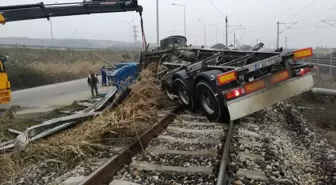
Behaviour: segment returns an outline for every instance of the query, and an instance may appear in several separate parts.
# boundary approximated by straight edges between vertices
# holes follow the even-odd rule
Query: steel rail
[[[221,160],[220,168],[217,179],[217,185],[223,185],[227,184],[228,180],[227,170],[227,166],[229,162],[229,157],[228,159],[230,148],[231,140],[232,138],[233,124],[237,122],[235,121],[231,122],[230,123],[228,129],[226,138],[223,150],[223,152]]]
[[[117,172],[121,168],[126,164],[130,163],[133,157],[143,149],[143,147],[146,147],[151,140],[161,131],[168,126],[169,123],[175,119],[177,113],[182,110],[181,106],[176,106],[159,121],[148,130],[139,137],[137,141],[136,141],[131,144],[119,154],[116,157],[112,158],[106,162],[94,172],[81,182],[79,185],[102,185],[106,180]]]

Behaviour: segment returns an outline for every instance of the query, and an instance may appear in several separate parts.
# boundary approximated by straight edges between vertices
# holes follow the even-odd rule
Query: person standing
[[[102,84],[102,86],[106,86],[106,78],[107,78],[105,66],[103,66],[103,68],[101,70]]]
[[[106,72],[107,76],[107,82],[108,86],[110,86],[112,82],[112,75],[113,73],[112,68],[107,68]]]
[[[98,95],[98,89],[97,84],[99,81],[96,74],[91,71],[90,72],[90,73],[88,77],[88,83],[91,88],[92,97],[94,97],[94,90],[96,94],[97,97]]]

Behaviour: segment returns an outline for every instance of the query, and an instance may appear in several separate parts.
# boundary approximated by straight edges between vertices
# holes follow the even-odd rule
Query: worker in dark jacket
[[[90,72],[90,73],[88,77],[88,83],[91,88],[92,97],[94,97],[94,90],[96,94],[97,97],[98,95],[98,89],[97,84],[99,81],[96,74],[91,71]]]
[[[103,68],[101,70],[102,84],[102,86],[106,86],[107,78],[106,69],[104,65]]]

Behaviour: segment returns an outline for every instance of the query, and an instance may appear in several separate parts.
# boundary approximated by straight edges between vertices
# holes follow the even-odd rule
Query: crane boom
[[[121,12],[134,11],[138,12],[142,15],[143,7],[139,5],[137,0],[103,0],[99,1],[87,1],[71,3],[66,3],[44,4],[43,2],[35,4],[18,5],[8,6],[0,6],[0,23],[4,24],[8,22],[27,20],[36,19],[55,17],[65,16],[80,15],[90,14],[105,13],[112,13]]]

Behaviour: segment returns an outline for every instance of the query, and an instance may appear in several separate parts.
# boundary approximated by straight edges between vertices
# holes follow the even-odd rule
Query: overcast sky
[[[229,19],[229,25],[242,25],[243,30],[240,28],[232,32],[237,27],[233,26],[229,27],[229,44],[233,43],[233,33],[235,33],[240,44],[255,44],[258,40],[265,43],[266,47],[274,47],[276,42],[276,22],[289,23],[280,25],[280,31],[285,30],[280,36],[280,45],[285,46],[285,37],[288,37],[288,47],[327,46],[336,47],[336,0],[219,0],[212,0],[219,12],[215,9],[210,0],[159,0],[160,24],[160,39],[173,34],[184,34],[183,8],[178,6],[173,6],[172,3],[184,4],[186,8],[187,32],[187,37],[190,44],[199,45],[204,44],[204,24],[198,20],[204,20],[206,24],[206,33],[207,45],[211,45],[216,43],[216,28],[218,42],[224,42],[225,24],[223,16],[227,15]],[[139,25],[139,15],[135,12],[88,15],[52,18],[55,38],[66,38],[103,39],[125,41],[129,41],[129,29],[128,25],[125,21],[135,20],[134,24]],[[50,38],[50,23],[45,19],[35,20],[8,23],[0,28],[0,37],[17,37]],[[156,0],[139,0],[139,4],[143,6],[144,10],[144,23],[146,36],[148,42],[156,42]],[[36,3],[42,1],[34,0],[0,0],[0,6],[18,4]],[[58,2],[78,2],[75,0],[63,0]],[[45,3],[52,3],[57,0],[44,0]],[[290,22],[294,22],[298,23],[292,26]]]

